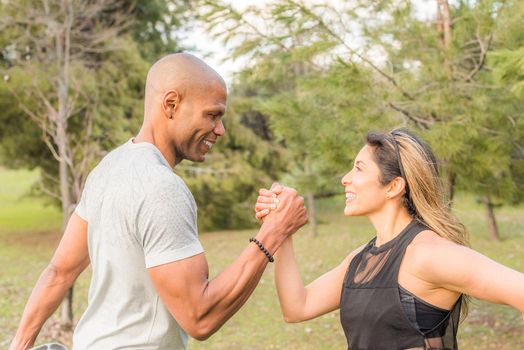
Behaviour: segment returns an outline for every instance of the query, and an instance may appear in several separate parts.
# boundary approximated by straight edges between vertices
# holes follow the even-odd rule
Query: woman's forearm
[[[275,281],[279,299],[284,318],[288,322],[299,322],[303,320],[303,312],[305,305],[307,292],[304,286],[297,263],[295,259],[292,238],[288,237],[282,244],[275,257]]]

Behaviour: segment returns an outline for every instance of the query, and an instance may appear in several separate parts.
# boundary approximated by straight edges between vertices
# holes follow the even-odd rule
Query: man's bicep
[[[190,257],[161,265],[153,267],[147,269],[152,282],[157,292],[165,305],[173,316],[182,327],[190,334],[198,318],[198,314],[199,307],[203,306],[203,298],[208,282],[208,275],[209,273],[207,261],[204,252]]]
[[[88,223],[74,212],[70,218],[67,225],[57,249],[56,250],[51,262],[54,268],[63,273],[74,280],[90,263],[88,248]]]

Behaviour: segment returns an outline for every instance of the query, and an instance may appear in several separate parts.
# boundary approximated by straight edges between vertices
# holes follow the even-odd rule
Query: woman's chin
[[[362,210],[357,210],[359,209],[354,207],[356,206],[352,205],[350,206],[346,205],[346,206],[344,209],[344,215],[349,217],[366,216],[367,216],[367,212],[362,212]]]

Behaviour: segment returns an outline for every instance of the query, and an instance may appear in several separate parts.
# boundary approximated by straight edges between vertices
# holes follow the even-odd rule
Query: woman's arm
[[[304,286],[297,263],[295,259],[292,238],[288,237],[284,242],[275,255],[275,282],[283,315],[286,322],[299,322],[314,318],[339,308],[340,297],[343,280],[347,269],[352,259],[364,246],[360,247],[345,258],[341,264],[318,278],[307,286]],[[270,190],[261,189],[255,206],[256,218],[262,220],[273,210],[278,206],[278,201],[275,201],[277,195],[284,188],[276,182]]]
[[[510,305],[524,314],[524,274],[498,263],[471,249],[441,238],[435,243],[428,243],[424,242],[418,243],[414,256],[414,262],[418,270],[417,275],[436,286],[468,295],[493,303]]]
[[[280,303],[284,318],[288,322],[300,322],[314,318],[339,308],[340,296],[344,277],[347,269],[352,259],[364,246],[360,247],[345,258],[341,264],[326,273],[308,285],[304,287],[294,255],[293,244],[292,238],[290,236],[282,245],[278,251],[275,258],[275,281]]]

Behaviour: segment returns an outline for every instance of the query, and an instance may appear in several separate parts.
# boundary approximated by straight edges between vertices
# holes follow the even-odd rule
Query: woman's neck
[[[389,208],[384,208],[381,212],[372,214],[368,216],[377,233],[376,246],[380,246],[388,242],[398,236],[402,231],[413,219],[404,207],[391,207]]]

